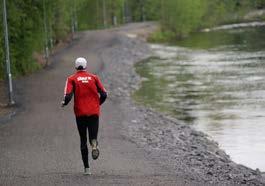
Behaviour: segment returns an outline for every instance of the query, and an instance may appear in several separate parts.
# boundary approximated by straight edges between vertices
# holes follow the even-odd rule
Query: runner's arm
[[[66,106],[71,100],[73,95],[73,82],[68,78],[66,82],[64,94],[64,98],[62,102],[62,106]]]
[[[100,97],[100,105],[102,105],[105,101],[107,97],[107,92],[99,91]]]
[[[105,101],[107,97],[107,93],[103,85],[98,77],[96,77],[96,83],[98,92],[100,96],[100,105],[102,105]]]

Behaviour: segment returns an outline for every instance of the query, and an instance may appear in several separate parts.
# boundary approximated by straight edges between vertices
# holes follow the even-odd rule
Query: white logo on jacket
[[[89,77],[79,77],[78,76],[77,81],[82,81],[82,83],[88,83],[90,79],[91,81],[92,78],[88,76]]]

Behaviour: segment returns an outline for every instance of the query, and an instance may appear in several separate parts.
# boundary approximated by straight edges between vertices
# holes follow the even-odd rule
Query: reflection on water
[[[155,57],[137,65],[137,70],[143,79],[142,87],[135,93],[135,97],[139,102],[143,102],[148,105],[162,111],[170,113],[178,119],[193,125],[198,129],[207,133],[214,139],[219,142],[220,146],[229,154],[234,161],[244,164],[253,168],[258,168],[265,171],[265,65],[265,33],[262,28],[255,29],[239,30],[205,33],[199,33],[187,39],[177,43],[178,47],[174,46],[151,45],[154,51]]]

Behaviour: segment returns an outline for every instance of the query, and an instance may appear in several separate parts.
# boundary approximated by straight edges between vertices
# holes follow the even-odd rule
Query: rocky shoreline
[[[264,180],[260,171],[251,169],[233,162],[225,152],[221,150],[216,142],[210,140],[206,134],[199,132],[188,126],[179,122],[175,119],[137,104],[132,100],[131,95],[139,86],[141,82],[141,78],[136,73],[133,66],[138,62],[152,56],[152,52],[147,43],[139,39],[128,37],[123,32],[118,40],[113,41],[113,46],[102,52],[101,56],[104,63],[104,68],[100,75],[107,86],[110,93],[110,99],[120,105],[124,111],[123,114],[127,122],[123,123],[124,129],[124,135],[129,137],[132,141],[144,148],[150,153],[150,157],[161,159],[161,163],[169,165],[174,169],[176,175],[180,175],[194,183],[203,183],[211,185],[265,185]]]

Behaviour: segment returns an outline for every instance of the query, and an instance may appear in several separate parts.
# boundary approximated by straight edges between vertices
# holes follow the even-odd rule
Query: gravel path
[[[133,66],[136,62],[150,56],[151,52],[145,42],[131,37],[137,30],[152,29],[152,22],[143,24],[132,24],[111,30],[83,32],[78,34],[78,38],[68,47],[56,54],[52,59],[53,63],[50,67],[35,74],[16,81],[17,100],[19,100],[20,110],[16,117],[4,125],[0,125],[0,185],[181,185],[233,185],[237,184],[258,185],[263,185],[260,173],[242,166],[233,163],[225,153],[219,149],[216,143],[208,140],[205,134],[195,131],[189,127],[178,123],[173,119],[141,106],[135,105],[130,96],[131,92],[139,86],[140,78],[135,72]],[[88,177],[82,175],[82,164],[79,149],[79,139],[71,106],[61,109],[59,104],[62,97],[65,78],[73,72],[73,61],[78,56],[83,56],[88,59],[91,70],[98,73],[109,91],[110,97],[103,107],[100,125],[100,143],[101,155],[99,160],[92,162],[92,169],[93,175]]]

